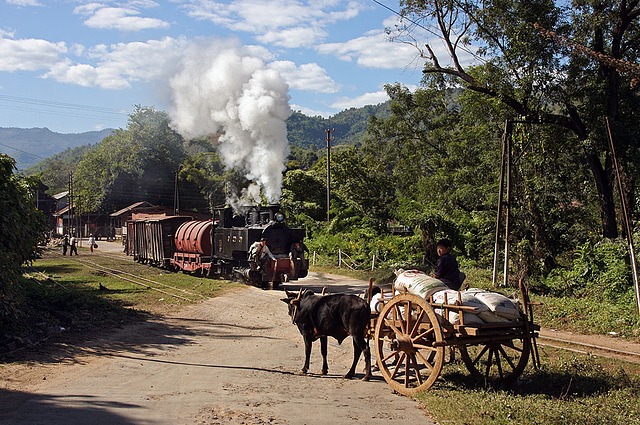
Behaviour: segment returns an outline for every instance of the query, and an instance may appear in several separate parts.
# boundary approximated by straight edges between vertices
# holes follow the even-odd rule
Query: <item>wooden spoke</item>
[[[396,364],[392,376],[391,374],[391,378],[395,378],[397,375],[398,371],[400,367],[403,363],[405,356],[406,358],[406,353],[402,353]]]
[[[433,347],[422,344],[415,344],[414,342],[413,346],[418,349],[433,349],[431,348]]]
[[[422,385],[423,383],[423,379],[419,369],[420,369],[415,356],[412,356],[411,360],[414,365],[414,368],[417,380],[419,385]]]
[[[425,314],[425,310],[421,310],[413,327],[410,333],[411,338],[415,337],[416,333],[418,330],[419,325],[422,321],[423,318]]]
[[[410,362],[410,356],[406,355],[408,356],[405,356],[405,378],[404,380],[405,384],[405,388],[409,388],[410,378],[410,369],[411,371]]]
[[[473,361],[473,365],[476,365],[478,362],[487,351],[488,349],[489,351],[489,345],[485,346],[484,347]],[[492,355],[489,355],[489,360],[491,356]]]
[[[381,373],[389,385],[396,391],[405,395],[412,396],[431,387],[440,374],[444,361],[444,341],[441,327],[437,317],[431,306],[423,299],[411,294],[400,294],[393,297],[383,308],[379,315],[375,325],[375,351],[378,365]],[[390,344],[392,350],[387,350]],[[423,325],[427,327],[426,331]]]
[[[401,321],[402,327],[402,332],[398,331],[395,333],[406,333],[405,325],[406,325],[405,321],[403,319],[402,313],[399,305],[397,304],[394,305],[397,316],[397,318]]]
[[[434,332],[434,328],[431,328],[412,338],[413,343],[414,342],[418,340],[426,337]]]
[[[392,357],[399,355],[400,351],[398,350],[391,352],[390,354],[383,359],[382,358],[382,362],[385,362]]]
[[[415,353],[416,355],[420,360],[429,370],[433,370],[434,367],[429,362],[419,351]]]
[[[491,382],[498,384],[508,384],[516,380],[522,373],[526,367],[529,358],[531,347],[531,339],[529,335],[525,335],[521,337],[508,340],[495,340],[485,344],[461,347],[460,351],[462,360],[473,376]]]
[[[501,353],[502,353],[503,357],[507,363],[508,363],[512,370],[516,367],[511,360],[510,356],[507,354],[502,346],[499,346],[498,348]],[[521,352],[520,350],[516,350],[516,351],[520,351]]]
[[[400,330],[394,325],[393,320],[389,320],[385,319],[386,323],[386,325],[390,327],[395,333],[396,335],[400,335],[404,333],[404,332]]]

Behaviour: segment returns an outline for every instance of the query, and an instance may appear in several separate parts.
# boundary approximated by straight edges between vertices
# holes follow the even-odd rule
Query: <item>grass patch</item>
[[[126,323],[143,320],[151,315],[161,314],[176,310],[182,306],[216,296],[242,284],[181,273],[173,273],[160,269],[136,263],[125,257],[119,259],[112,256],[84,255],[76,258],[45,254],[44,258],[36,260],[31,267],[24,267],[25,274],[18,284],[18,313],[11,325],[0,330],[0,352],[6,352],[44,338],[62,329],[68,332],[77,333],[119,327]],[[123,273],[118,275],[123,278],[130,279],[161,290],[161,292],[120,278],[107,271],[104,267],[121,271],[149,279],[148,281],[138,279]],[[77,260],[89,261],[93,264],[84,264]]]
[[[634,306],[627,303],[614,303],[583,297],[578,298],[568,297],[534,296],[533,300],[543,303],[534,310],[536,321],[546,327],[560,329],[589,334],[605,334],[612,332],[627,338],[637,339],[640,331],[640,325]]]
[[[511,388],[485,388],[482,383],[471,378],[461,361],[446,365],[440,379],[428,390],[417,397],[427,411],[441,424],[457,424],[480,425],[509,424],[533,425],[542,424],[640,424],[640,373],[638,365],[589,356],[578,356],[557,350],[552,350],[543,357],[543,364],[540,370],[532,370],[531,365]]]
[[[370,269],[366,270],[351,269],[347,267],[339,268],[328,265],[310,265],[310,271],[320,273],[324,273],[340,275],[362,280],[367,281],[371,278],[373,278],[375,284],[381,285],[385,284],[389,284],[393,282],[396,276],[394,270],[383,268],[377,268],[372,271]]]

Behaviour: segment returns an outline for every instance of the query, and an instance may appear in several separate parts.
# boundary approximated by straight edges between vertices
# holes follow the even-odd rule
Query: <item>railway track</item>
[[[181,295],[170,292],[168,290],[195,297],[206,298],[205,296],[198,294],[179,288],[156,281],[127,272],[98,264],[92,261],[78,258],[71,260],[91,270],[106,274],[137,285],[142,286],[148,289],[156,291],[172,297],[186,301],[192,301],[192,300]],[[100,254],[103,256],[111,256],[108,254]],[[116,256],[121,260],[124,259],[120,256]]]
[[[619,359],[633,363],[640,363],[640,351],[625,350],[609,346],[605,346],[549,336],[540,334],[538,337],[537,345],[542,346],[569,351],[581,354],[586,354],[603,357]]]
[[[637,350],[631,349],[624,349],[613,346],[608,346],[578,341],[571,339],[556,337],[542,332],[538,337],[537,342],[538,346],[546,347],[568,351],[576,353],[623,360],[631,363],[640,364],[640,345]],[[186,296],[207,298],[204,296],[156,281],[132,274],[127,272],[102,265],[86,259],[79,259],[77,258],[73,260],[87,268],[95,271],[104,273],[143,287],[162,293],[169,296],[187,301],[192,301]],[[103,257],[125,261],[131,261],[128,257],[116,254],[101,252],[96,252],[95,256]]]

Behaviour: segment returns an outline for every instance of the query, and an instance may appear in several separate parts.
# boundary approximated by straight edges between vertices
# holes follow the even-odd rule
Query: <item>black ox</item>
[[[322,374],[326,375],[328,371],[327,354],[327,336],[333,337],[340,343],[349,335],[353,337],[354,353],[353,363],[350,369],[344,377],[349,378],[354,377],[356,365],[361,355],[364,351],[365,363],[365,375],[362,380],[369,380],[371,375],[371,363],[369,346],[366,334],[369,325],[371,312],[368,303],[358,296],[341,294],[321,296],[315,295],[313,291],[309,290],[297,294],[286,292],[288,298],[281,300],[288,304],[289,314],[303,336],[305,347],[305,362],[301,373],[307,373],[309,366],[312,342],[319,338],[321,342],[321,351],[323,359]]]

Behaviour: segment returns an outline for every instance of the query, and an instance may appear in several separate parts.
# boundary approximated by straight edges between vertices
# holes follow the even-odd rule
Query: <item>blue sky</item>
[[[291,108],[307,114],[329,116],[347,108],[380,103],[387,99],[383,91],[383,84],[398,82],[411,86],[419,85],[423,63],[416,48],[407,44],[388,42],[384,29],[395,24],[397,16],[371,0],[242,0],[227,2],[204,0],[133,1],[33,0],[0,0],[0,127],[47,127],[56,132],[71,133],[126,126],[127,114],[135,104],[167,110],[168,70],[181,52],[202,39],[221,44],[240,43],[264,62],[267,68],[277,70],[288,85]],[[400,9],[396,0],[379,0],[394,11]]]

